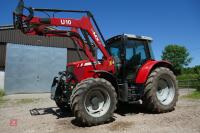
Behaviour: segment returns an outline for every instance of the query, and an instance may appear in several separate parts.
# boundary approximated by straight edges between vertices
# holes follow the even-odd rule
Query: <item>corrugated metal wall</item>
[[[13,43],[29,45],[40,46],[52,47],[65,48],[76,48],[76,46],[72,40],[73,39],[71,39],[67,37],[49,37],[39,36],[33,35],[35,36],[27,35],[23,34],[21,31],[12,29],[14,30],[0,30],[0,42]]]
[[[50,90],[52,82],[54,76],[56,76],[59,71],[64,71],[66,67],[65,66],[67,62],[66,58],[67,54],[67,49],[65,48],[42,47],[37,46],[9,44],[8,43],[7,48],[6,66],[5,73],[5,90],[6,94],[21,93],[27,93],[50,92]]]
[[[67,52],[67,58],[68,56],[67,60],[68,64],[70,62],[72,62],[76,61],[81,60],[78,54],[77,50],[73,49],[68,49]],[[81,56],[83,59],[87,59],[87,57],[81,49],[80,51]]]
[[[51,47],[64,48],[68,48],[67,59],[68,62],[72,62],[76,61],[81,60],[79,56],[78,55],[76,46],[77,47],[71,39],[67,37],[52,37],[36,36],[32,36],[23,34],[21,31],[13,29],[9,30],[0,30],[0,69],[4,69],[5,67],[6,48],[6,44],[9,43],[20,44],[38,46]],[[83,51],[81,50],[80,49],[81,56],[82,54],[83,59],[87,59],[87,58]]]

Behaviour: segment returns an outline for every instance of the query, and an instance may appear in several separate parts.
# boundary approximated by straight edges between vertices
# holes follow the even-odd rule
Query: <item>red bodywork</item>
[[[135,82],[136,83],[140,84],[144,84],[146,81],[148,77],[151,72],[155,67],[162,66],[170,68],[172,68],[172,64],[166,61],[158,61],[154,60],[150,60],[146,62],[139,70],[136,77]]]

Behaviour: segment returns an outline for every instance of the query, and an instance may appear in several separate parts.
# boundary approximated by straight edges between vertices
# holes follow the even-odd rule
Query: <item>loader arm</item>
[[[72,27],[72,31],[78,32],[78,29],[83,32],[85,32],[86,36],[90,36],[93,41],[94,41],[95,45],[99,48],[103,55],[104,59],[104,61],[111,61],[113,60],[105,48],[102,42],[102,41],[105,42],[104,38],[92,14],[88,11],[65,10],[49,9],[38,9],[28,8],[28,10],[31,10],[30,13],[34,13],[34,11],[39,12],[45,11],[50,12],[70,12],[87,13],[87,16],[84,16],[79,19],[65,18],[44,18],[36,17],[33,15],[25,16],[22,14],[17,16],[19,17],[20,16],[22,20],[28,20],[29,18],[28,25],[35,25],[38,27],[36,28],[32,28],[25,34],[32,35],[40,35],[40,33],[44,33],[46,34],[44,35],[47,36],[65,36],[65,33],[69,32],[67,31],[62,31],[61,29],[60,34],[58,30],[56,35],[56,30],[54,34],[48,33],[46,33],[45,32],[45,27],[52,26]],[[83,48],[87,56],[91,62],[95,62],[96,60],[88,46],[87,48],[83,41],[82,43],[80,40],[76,40],[76,41],[81,48]],[[96,28],[98,32],[97,33],[96,31],[92,24],[91,19],[95,25]],[[100,34],[101,38],[98,35],[98,33]],[[32,16],[30,20],[29,16]]]

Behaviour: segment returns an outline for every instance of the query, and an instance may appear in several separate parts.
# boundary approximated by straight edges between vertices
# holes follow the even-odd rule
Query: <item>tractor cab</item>
[[[154,59],[153,53],[151,47],[152,38],[144,36],[138,36],[130,34],[124,34],[120,35],[117,35],[106,41],[106,47],[110,54],[111,55],[112,55],[115,61],[116,74],[115,72],[115,74],[119,79],[126,80],[133,82],[133,80],[135,80],[138,69],[147,61],[153,59]]]

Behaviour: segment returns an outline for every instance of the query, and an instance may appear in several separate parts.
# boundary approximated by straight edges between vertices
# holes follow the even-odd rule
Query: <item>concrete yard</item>
[[[175,132],[180,133],[200,133],[200,100],[195,100],[185,99],[180,96],[176,107],[174,111],[168,113],[160,114],[152,114],[147,112],[138,105],[123,105],[114,115],[113,121],[102,125],[90,127],[81,127],[77,122],[73,116],[71,112],[63,113],[55,105],[54,101],[50,100],[50,94],[44,93],[46,94],[19,94],[6,96],[3,98],[4,100],[0,105],[0,132],[3,133],[42,133],[81,133],[79,132],[86,133],[118,133],[116,132],[125,133],[129,132],[132,133],[150,133],[148,132],[157,133],[171,133]],[[179,94],[186,94],[187,90],[181,90]]]

